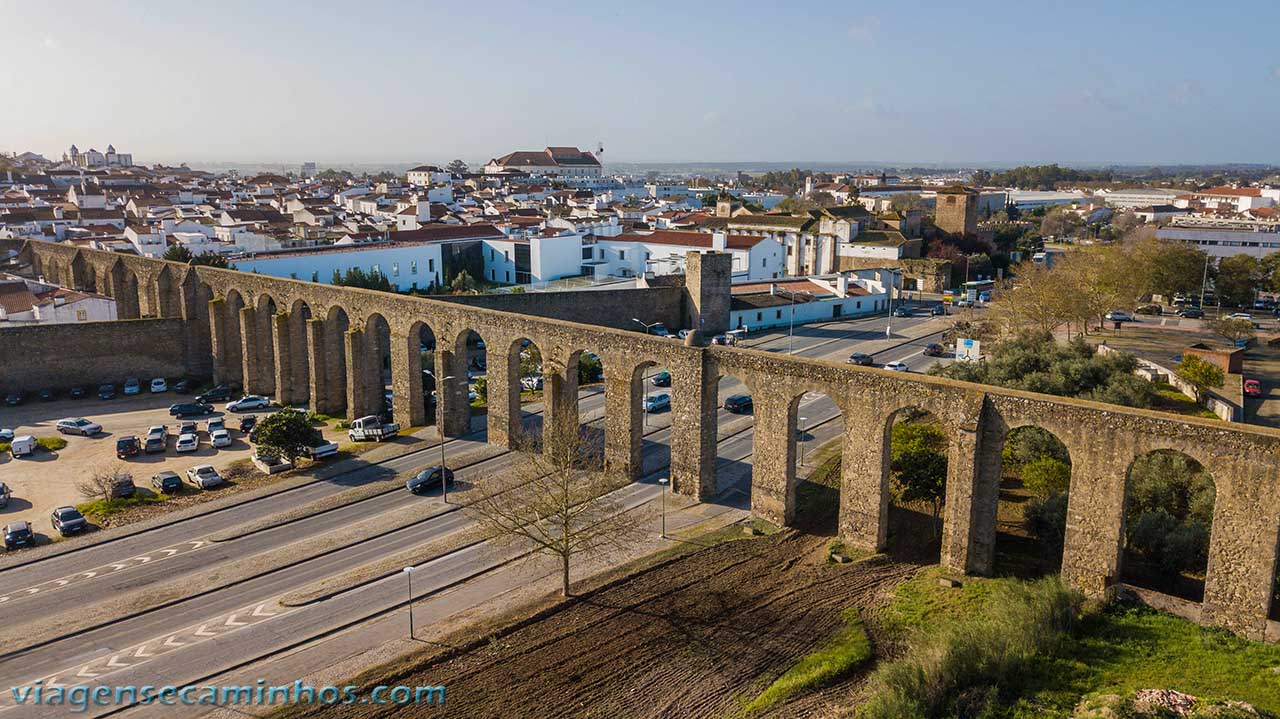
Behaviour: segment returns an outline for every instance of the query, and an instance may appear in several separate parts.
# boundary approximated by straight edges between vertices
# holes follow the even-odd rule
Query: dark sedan
[[[58,531],[60,535],[65,537],[84,530],[88,527],[87,519],[74,507],[66,506],[55,509],[51,515],[51,522],[54,529]]]
[[[747,414],[752,412],[753,408],[753,403],[751,395],[734,395],[727,398],[724,402],[723,407],[726,411],[737,414]]]
[[[454,482],[454,475],[451,469],[434,466],[421,471],[406,482],[406,487],[411,493],[418,494],[427,493],[440,486],[442,474],[445,485],[452,486]]]

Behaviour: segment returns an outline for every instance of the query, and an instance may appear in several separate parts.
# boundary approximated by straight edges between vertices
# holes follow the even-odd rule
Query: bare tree
[[[638,509],[628,509],[609,494],[627,483],[605,475],[598,454],[580,437],[577,426],[557,432],[548,427],[542,451],[537,453],[532,442],[522,441],[519,448],[525,453],[512,472],[487,479],[482,495],[466,508],[466,513],[496,541],[527,545],[537,554],[556,557],[560,562],[562,571],[562,596],[570,596],[570,563],[575,557],[607,554],[625,547],[640,534],[649,513]]]
[[[91,499],[108,501],[112,498],[112,491],[117,478],[127,475],[119,466],[100,467],[92,471],[85,477],[75,483],[75,488],[84,496]]]
[[[1255,336],[1255,327],[1251,321],[1237,318],[1219,318],[1209,322],[1209,327],[1214,333],[1235,344]]]

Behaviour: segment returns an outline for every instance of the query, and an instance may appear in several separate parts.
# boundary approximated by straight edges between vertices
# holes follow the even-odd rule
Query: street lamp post
[[[886,326],[886,337],[892,337],[892,332],[891,328],[893,313],[893,291],[896,284],[897,272],[890,272],[890,281],[886,288],[888,311]]]
[[[661,503],[662,507],[661,516],[661,532],[660,537],[666,540],[666,519],[665,514],[666,498],[666,490],[670,480],[666,477],[658,478],[658,482],[661,486]]]
[[[411,578],[414,570],[414,566],[406,566],[402,570],[407,579],[408,585],[408,599],[409,635],[410,639],[414,639],[413,608],[413,599],[412,582]]]
[[[794,354],[794,315],[796,295],[801,294],[807,296],[811,293],[804,291],[789,291],[791,299],[790,310],[789,335],[789,347],[788,354]]]
[[[444,382],[454,380],[457,376],[450,375],[439,379],[432,372],[426,371],[436,380],[438,401],[437,414],[437,427],[439,438],[441,479],[442,487],[442,498],[444,503],[448,504],[447,488],[445,446],[443,402],[441,402],[444,394]]]
[[[799,430],[802,438],[800,441],[804,443],[806,446],[801,448],[800,465],[804,466],[807,454],[807,439],[804,439],[806,432],[802,424],[809,419],[806,417],[797,417],[800,424]]]
[[[649,331],[651,327],[658,325],[661,322],[646,323],[637,318],[632,318],[634,322],[638,323],[643,327],[646,334],[650,333]]]

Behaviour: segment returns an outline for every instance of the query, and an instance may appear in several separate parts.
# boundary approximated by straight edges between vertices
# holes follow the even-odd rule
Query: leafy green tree
[[[456,175],[466,174],[469,170],[468,164],[460,159],[454,159],[446,165],[445,170],[450,173]]]
[[[1043,498],[1036,497],[1027,502],[1023,523],[1031,535],[1048,546],[1056,553],[1061,553],[1065,537],[1066,517],[1068,505],[1068,495],[1064,493],[1056,493]]]
[[[1129,550],[1158,565],[1167,572],[1203,572],[1207,564],[1209,533],[1214,513],[1215,491],[1213,479],[1195,460],[1176,452],[1160,451],[1145,455],[1134,462],[1129,473],[1125,515],[1126,545]]]
[[[1043,499],[1055,494],[1065,494],[1069,489],[1071,465],[1049,456],[1042,456],[1023,466],[1020,471],[1023,485],[1035,495]]]
[[[204,253],[196,255],[190,260],[191,264],[199,266],[205,266],[224,269],[233,269],[232,265],[224,256],[211,253]]]
[[[1022,467],[1035,461],[1046,457],[1068,465],[1070,461],[1067,449],[1058,438],[1048,431],[1036,426],[1024,426],[1009,432],[1002,454],[1002,462],[1006,469],[1019,473]]]
[[[259,422],[257,426],[258,445],[273,450],[291,462],[306,453],[306,449],[318,441],[318,433],[312,426],[305,413],[291,408],[286,408],[269,415]]]
[[[477,397],[477,402],[483,404],[487,404],[487,377],[479,377],[475,379],[473,387]]]
[[[166,249],[162,256],[162,259],[176,262],[187,263],[192,262],[193,256],[187,247],[183,245],[172,245]]]
[[[889,199],[891,208],[900,212],[917,210],[922,211],[926,210],[927,206],[922,197],[918,193],[903,192],[891,195]]]
[[[456,275],[450,283],[450,291],[455,294],[463,294],[475,291],[478,286],[476,282],[469,272],[463,270]]]
[[[1233,343],[1254,338],[1256,329],[1251,321],[1243,319],[1233,319],[1224,317],[1213,320],[1208,323],[1209,328],[1216,334]]]
[[[1225,306],[1247,306],[1252,303],[1256,289],[1260,286],[1265,278],[1262,264],[1258,259],[1248,255],[1241,254],[1224,258],[1219,261],[1215,286],[1219,301]]]
[[[584,352],[580,356],[578,370],[578,378],[579,384],[586,384],[599,381],[603,378],[603,367],[599,358]]]
[[[1203,401],[1204,395],[1209,387],[1223,387],[1225,376],[1223,370],[1218,366],[1194,355],[1187,355],[1175,366],[1175,374],[1195,388],[1197,402]]]
[[[947,440],[945,434],[933,423],[909,421],[903,421],[894,425],[891,431],[891,448],[890,467],[900,501],[904,503],[925,502],[930,506],[931,516],[937,524],[945,499],[945,484],[947,469]]]

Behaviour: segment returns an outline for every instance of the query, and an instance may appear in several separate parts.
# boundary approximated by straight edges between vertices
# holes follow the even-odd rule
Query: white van
[[[35,450],[37,446],[36,438],[30,435],[22,435],[14,438],[11,443],[11,452],[14,457],[19,457],[32,454]]]

